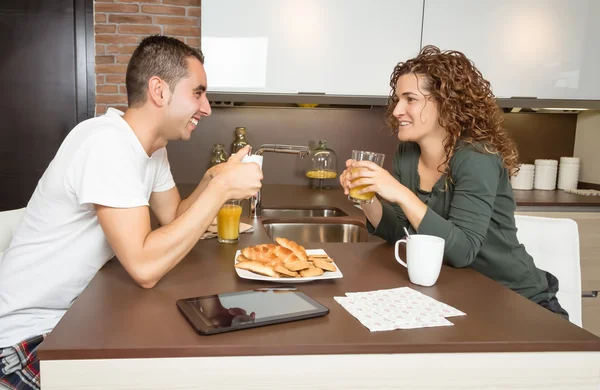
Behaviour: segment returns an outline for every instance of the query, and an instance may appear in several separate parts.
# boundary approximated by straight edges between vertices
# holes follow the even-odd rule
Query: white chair
[[[20,208],[22,209],[18,209],[0,212],[0,256],[8,247],[12,239],[14,232],[24,213],[25,208]]]
[[[557,296],[560,304],[569,314],[570,321],[580,327],[582,326],[582,293],[578,227],[576,222],[571,219],[563,218],[551,218],[516,215],[517,236],[519,240],[525,247],[528,253],[532,256],[537,267],[553,274],[559,281],[559,289]]]

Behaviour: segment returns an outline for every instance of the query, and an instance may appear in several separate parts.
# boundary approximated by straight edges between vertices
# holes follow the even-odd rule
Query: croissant
[[[282,246],[277,246],[276,250],[275,251],[276,256],[282,260],[284,264],[289,262],[293,262],[301,260],[294,254],[294,252],[289,249]]]
[[[325,254],[307,256],[305,248],[294,241],[282,237],[278,237],[274,239],[280,245],[272,244],[264,244],[243,248],[237,259],[236,267],[260,274],[273,277],[309,277],[322,275],[324,271],[336,272],[336,267],[331,263],[334,261]]]
[[[291,250],[299,259],[306,262],[307,260],[307,256],[305,248],[297,243],[293,241],[286,238],[281,237],[277,237],[276,239],[275,237],[276,242],[283,247],[284,247]]]
[[[237,268],[247,270],[259,274],[272,277],[279,277],[279,273],[276,272],[272,267],[257,261],[246,261],[242,262],[238,262],[235,266]]]
[[[261,244],[254,247],[257,248],[264,252],[268,253],[269,252],[274,252],[278,247],[278,245],[274,244]]]
[[[265,263],[269,263],[274,261],[278,259],[277,255],[273,251],[269,251],[269,249],[263,246],[254,246],[252,247],[247,247],[242,250],[242,255],[252,261],[257,261]]]

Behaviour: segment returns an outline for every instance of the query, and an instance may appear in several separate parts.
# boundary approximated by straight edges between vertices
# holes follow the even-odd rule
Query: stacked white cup
[[[534,172],[535,166],[532,164],[522,164],[519,166],[519,170],[517,174],[511,178],[511,184],[513,189],[520,190],[532,190],[534,183]]]
[[[577,189],[579,173],[580,163],[580,159],[576,157],[561,157],[560,161],[558,179],[558,188],[563,190],[568,189]]]
[[[534,189],[539,190],[556,190],[556,185],[558,169],[558,160],[536,159],[535,164]]]

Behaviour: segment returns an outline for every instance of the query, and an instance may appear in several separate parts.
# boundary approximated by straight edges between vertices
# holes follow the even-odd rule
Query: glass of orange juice
[[[217,216],[217,225],[218,241],[221,243],[234,243],[238,242],[239,236],[240,217],[242,212],[241,200],[228,200],[220,210]]]
[[[356,161],[370,161],[382,167],[385,156],[384,154],[380,153],[365,151],[353,150],[351,158]],[[367,186],[358,186],[350,189],[348,197],[349,200],[355,203],[364,203],[369,204],[373,202],[374,194],[373,192],[369,192],[360,194],[359,191]],[[354,173],[357,170],[353,168],[352,172]],[[355,179],[354,181],[359,179]]]

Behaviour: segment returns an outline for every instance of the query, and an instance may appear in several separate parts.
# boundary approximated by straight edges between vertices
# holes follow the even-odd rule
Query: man
[[[152,36],[143,40],[133,54],[126,72],[128,107],[125,113],[111,109],[103,116],[87,120],[75,127],[65,139],[37,186],[9,247],[0,260],[0,387],[34,389],[39,388],[39,363],[36,357],[36,349],[102,266],[115,255],[135,282],[144,288],[151,288],[193,248],[226,200],[249,198],[261,188],[262,174],[257,164],[244,164],[240,162],[249,149],[243,149],[224,163],[210,169],[189,198],[182,200],[172,177],[165,147],[170,140],[188,140],[201,118],[210,115],[211,109],[205,93],[207,86],[203,54],[175,39],[163,36]],[[158,230],[151,231],[150,208],[162,225]]]

